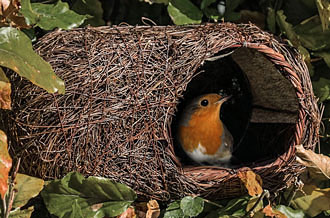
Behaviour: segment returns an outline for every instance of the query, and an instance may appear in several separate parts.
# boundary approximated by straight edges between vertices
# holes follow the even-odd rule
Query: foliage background
[[[253,180],[260,190],[255,197],[247,196],[220,202],[212,202],[196,197],[188,196],[179,201],[165,203],[159,207],[148,204],[147,209],[139,209],[139,205],[134,203],[135,212],[144,211],[144,216],[161,212],[161,216],[168,217],[249,217],[324,217],[330,214],[330,165],[328,157],[330,153],[330,2],[326,0],[199,0],[65,0],[61,1],[51,0],[6,0],[0,0],[0,65],[11,69],[49,92],[57,92],[64,93],[65,89],[63,81],[56,77],[49,64],[45,62],[33,52],[31,42],[35,42],[46,33],[57,28],[66,29],[89,25],[96,26],[126,23],[133,25],[139,25],[156,23],[158,25],[174,25],[197,24],[205,22],[251,22],[257,24],[260,28],[287,39],[287,42],[298,49],[302,55],[309,69],[315,94],[318,98],[323,112],[321,138],[321,146],[317,150],[326,156],[313,156],[313,160],[319,159],[326,160],[321,164],[314,164],[311,168],[318,168],[324,174],[324,178],[317,180],[312,178],[312,182],[305,181],[305,185],[300,192],[296,186],[290,189],[270,203],[267,190],[263,190],[257,182]],[[77,173],[71,173],[61,180],[51,181],[44,186],[44,181],[20,174],[13,168],[8,181],[8,174],[12,164],[8,154],[5,134],[0,130],[0,172],[0,191],[2,198],[1,217],[51,217],[55,215],[61,217],[81,217],[85,215],[97,217],[110,217],[126,213],[123,217],[134,217],[132,214],[128,215],[127,209],[137,197],[129,187],[106,180],[93,177],[85,178]],[[10,109],[10,98],[11,84],[0,67],[0,104],[3,109]],[[106,188],[111,195],[96,191],[102,188]],[[93,189],[88,189],[80,184],[87,185]],[[41,72],[41,77],[34,76]],[[16,159],[13,166],[17,166]]]

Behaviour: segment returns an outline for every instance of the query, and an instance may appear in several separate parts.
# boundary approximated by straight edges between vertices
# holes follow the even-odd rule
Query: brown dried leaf
[[[237,174],[248,191],[249,195],[252,196],[259,195],[263,192],[262,185],[262,181],[261,177],[250,170],[246,171],[242,171]]]
[[[136,216],[134,208],[130,207],[125,211],[125,212],[118,216],[116,217],[119,218],[136,218]]]
[[[8,174],[12,165],[12,160],[8,152],[7,138],[6,134],[2,131],[0,129],[0,190],[1,198],[3,199],[6,192],[7,192],[8,186]]]
[[[8,79],[3,71],[1,67],[0,68],[0,108],[3,109],[11,109],[11,85]]]
[[[0,19],[0,24],[2,24],[2,26],[9,26],[21,28],[30,28],[30,26],[26,24],[25,19],[24,17],[19,14],[20,4],[18,0],[0,0],[0,15],[2,19]]]
[[[308,172],[311,179],[321,180],[325,180],[330,179],[330,157],[326,156],[322,154],[317,154],[315,153],[311,150],[306,150],[302,145],[298,145],[297,147],[296,145],[296,153],[297,157],[296,158],[299,163],[307,167]]]
[[[6,11],[9,6],[11,1],[9,0],[0,0],[0,15],[1,17],[4,13],[4,11]]]
[[[160,213],[160,210],[158,202],[155,200],[150,200],[147,204],[148,209],[146,214],[146,218],[155,218],[159,217]]]
[[[269,205],[267,205],[263,210],[262,212],[267,216],[269,217],[276,218],[287,218],[287,216],[279,211],[277,210],[273,210],[273,208]]]

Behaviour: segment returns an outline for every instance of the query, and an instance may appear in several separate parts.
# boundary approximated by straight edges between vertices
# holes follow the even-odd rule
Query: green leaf
[[[80,207],[77,199],[75,199],[72,205],[72,213],[67,217],[71,218],[75,218],[79,217],[83,218],[84,217],[82,212],[81,207]]]
[[[225,207],[214,211],[206,216],[206,218],[223,217],[242,217],[245,215],[247,206],[250,198],[249,196],[244,196],[239,198],[230,200]]]
[[[325,51],[323,52],[313,52],[312,54],[315,56],[322,57],[325,62],[330,69],[330,51]]]
[[[63,2],[59,0],[56,4],[30,3],[30,0],[22,0],[21,5],[21,9],[20,11],[24,16],[28,25],[34,25],[39,27],[45,30],[51,30],[55,28],[70,29],[80,26],[85,20],[91,16],[87,15],[80,15],[69,9],[68,4]]]
[[[275,1],[277,2],[272,1],[274,5],[277,8],[274,10],[284,10],[284,12],[287,16],[287,21],[293,25],[294,26],[298,24],[302,21],[313,15],[317,14],[317,8],[315,2],[315,0],[292,0],[288,1]]]
[[[169,204],[169,205],[165,212],[164,217],[165,218],[184,218],[188,216],[185,216],[181,208],[180,207],[180,201],[176,201]]]
[[[225,21],[235,21],[239,19],[240,19],[241,15],[239,12],[235,12],[235,9],[244,1],[242,0],[226,0],[226,7],[224,17]]]
[[[48,184],[41,193],[46,206],[50,213],[60,217],[68,217],[72,216],[72,213],[79,214],[79,209],[85,217],[111,217],[116,216],[124,212],[136,198],[135,192],[124,184],[117,183],[105,178],[97,177],[91,177],[85,178],[80,174],[76,172],[71,172],[62,179],[53,181]],[[71,205],[75,204],[75,200],[80,208]],[[73,211],[74,208],[77,211]]]
[[[156,3],[159,4],[163,4],[168,5],[169,1],[170,0],[142,0],[150,4]]]
[[[16,191],[13,203],[13,208],[21,207],[25,205],[31,198],[36,197],[43,188],[44,183],[45,182],[41,179],[18,173],[16,176],[15,183],[15,187],[14,187]]]
[[[321,78],[317,81],[314,81],[312,82],[315,95],[319,98],[321,102],[325,101],[326,100],[330,100],[330,81],[329,79]]]
[[[98,0],[76,0],[78,1],[74,1],[74,3],[72,6],[72,10],[82,15],[87,14],[92,15],[93,17],[86,20],[85,19],[84,25],[86,25],[88,24],[92,26],[100,26],[105,25],[105,21],[103,19],[103,11],[101,2]]]
[[[307,218],[307,217],[302,210],[295,210],[289,207],[282,205],[278,205],[277,207],[276,205],[276,210],[280,211],[281,212],[287,216],[287,218]]]
[[[208,7],[212,4],[216,2],[216,0],[203,0],[200,7],[203,12],[205,15],[206,16],[211,19],[217,22],[221,17],[221,16],[218,11],[217,8],[218,7]]]
[[[276,33],[276,13],[274,9],[272,8],[268,8],[267,18],[266,22],[267,20],[267,26],[269,30],[273,33]]]
[[[294,30],[298,36],[300,41],[303,46],[313,51],[318,51],[328,49],[330,49],[330,29],[323,31],[321,22],[319,17],[318,16],[314,16],[302,22],[298,25],[294,27]]]
[[[0,108],[3,109],[11,109],[11,85],[9,80],[6,76],[2,68],[0,66]]]
[[[171,0],[167,8],[169,15],[174,23],[177,25],[192,24],[197,24],[201,23],[203,14],[202,13],[191,1],[187,0]]]
[[[192,217],[192,216],[196,216],[202,212],[204,207],[204,201],[202,198],[198,197],[195,197],[187,196],[183,198],[180,203],[180,207],[182,210],[184,214],[184,215]]]
[[[6,135],[1,129],[0,131],[0,191],[1,199],[3,199],[5,194],[6,194],[8,187],[8,175],[12,165],[12,160],[8,152],[7,136]]]
[[[30,218],[32,214],[33,210],[34,212],[34,208],[33,206],[26,209],[22,210],[20,208],[16,208],[15,210],[10,211],[9,218]]]
[[[301,42],[291,24],[287,22],[286,21],[286,17],[283,12],[283,11],[279,10],[281,11],[277,11],[276,22],[280,28],[281,32],[285,34],[288,38],[294,47],[298,48],[298,49],[300,53],[303,57],[303,59],[306,63],[310,72],[310,73],[312,76],[314,71],[313,69],[313,65],[312,67],[310,55],[306,48],[303,46],[302,46]]]
[[[219,22],[217,21],[221,19],[219,18],[223,18],[222,17],[217,10],[218,9],[212,8],[207,8],[203,10],[204,14],[210,19],[216,22]]]
[[[326,216],[330,216],[330,210],[326,210],[328,211],[324,211],[324,215]]]
[[[294,30],[293,29],[292,25],[290,23],[286,22],[286,16],[285,16],[283,11],[282,10],[278,10],[280,11],[277,11],[276,22],[278,25],[282,33],[284,33],[295,47],[298,47],[300,44],[300,42]]]
[[[213,3],[217,1],[218,0],[202,0],[200,8],[203,10],[205,9]]]
[[[33,83],[37,85],[51,93],[58,92],[62,94],[65,92],[65,88],[64,83],[61,79],[57,77],[49,63],[45,62],[42,58],[33,51],[30,39],[26,35],[20,31],[14,28],[8,27],[4,27],[0,29],[0,65],[4,66],[11,69],[29,80]]]

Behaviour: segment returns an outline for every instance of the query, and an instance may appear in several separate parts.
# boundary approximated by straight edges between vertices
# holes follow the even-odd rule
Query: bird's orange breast
[[[208,112],[200,113],[196,113],[192,114],[190,119],[187,125],[183,125],[179,127],[179,136],[181,144],[185,150],[191,152],[198,147],[199,144],[205,148],[205,154],[213,155],[217,152],[222,143],[223,126],[221,121],[219,117],[218,111],[210,111]]]

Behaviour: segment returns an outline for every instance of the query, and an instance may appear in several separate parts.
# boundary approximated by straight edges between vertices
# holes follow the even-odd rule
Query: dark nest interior
[[[35,46],[36,51],[51,64],[56,74],[66,82],[66,95],[50,94],[7,70],[13,84],[12,101],[12,111],[1,111],[1,127],[8,135],[10,152],[12,156],[21,158],[20,172],[48,179],[60,178],[70,171],[79,171],[85,175],[103,176],[128,185],[136,191],[141,199],[152,198],[164,201],[192,194],[196,194],[207,198],[218,199],[243,195],[246,191],[237,176],[238,172],[251,169],[262,177],[264,188],[275,193],[290,185],[302,171],[303,167],[295,162],[295,145],[303,144],[305,148],[313,149],[318,140],[320,116],[306,66],[299,55],[294,49],[253,25],[224,23],[196,26],[120,26],[76,29],[69,31],[55,31],[44,36]],[[175,139],[178,120],[186,103],[195,96],[212,92],[230,94],[232,98],[222,106],[221,118],[234,137],[234,169],[205,165],[197,165],[186,157]]]

